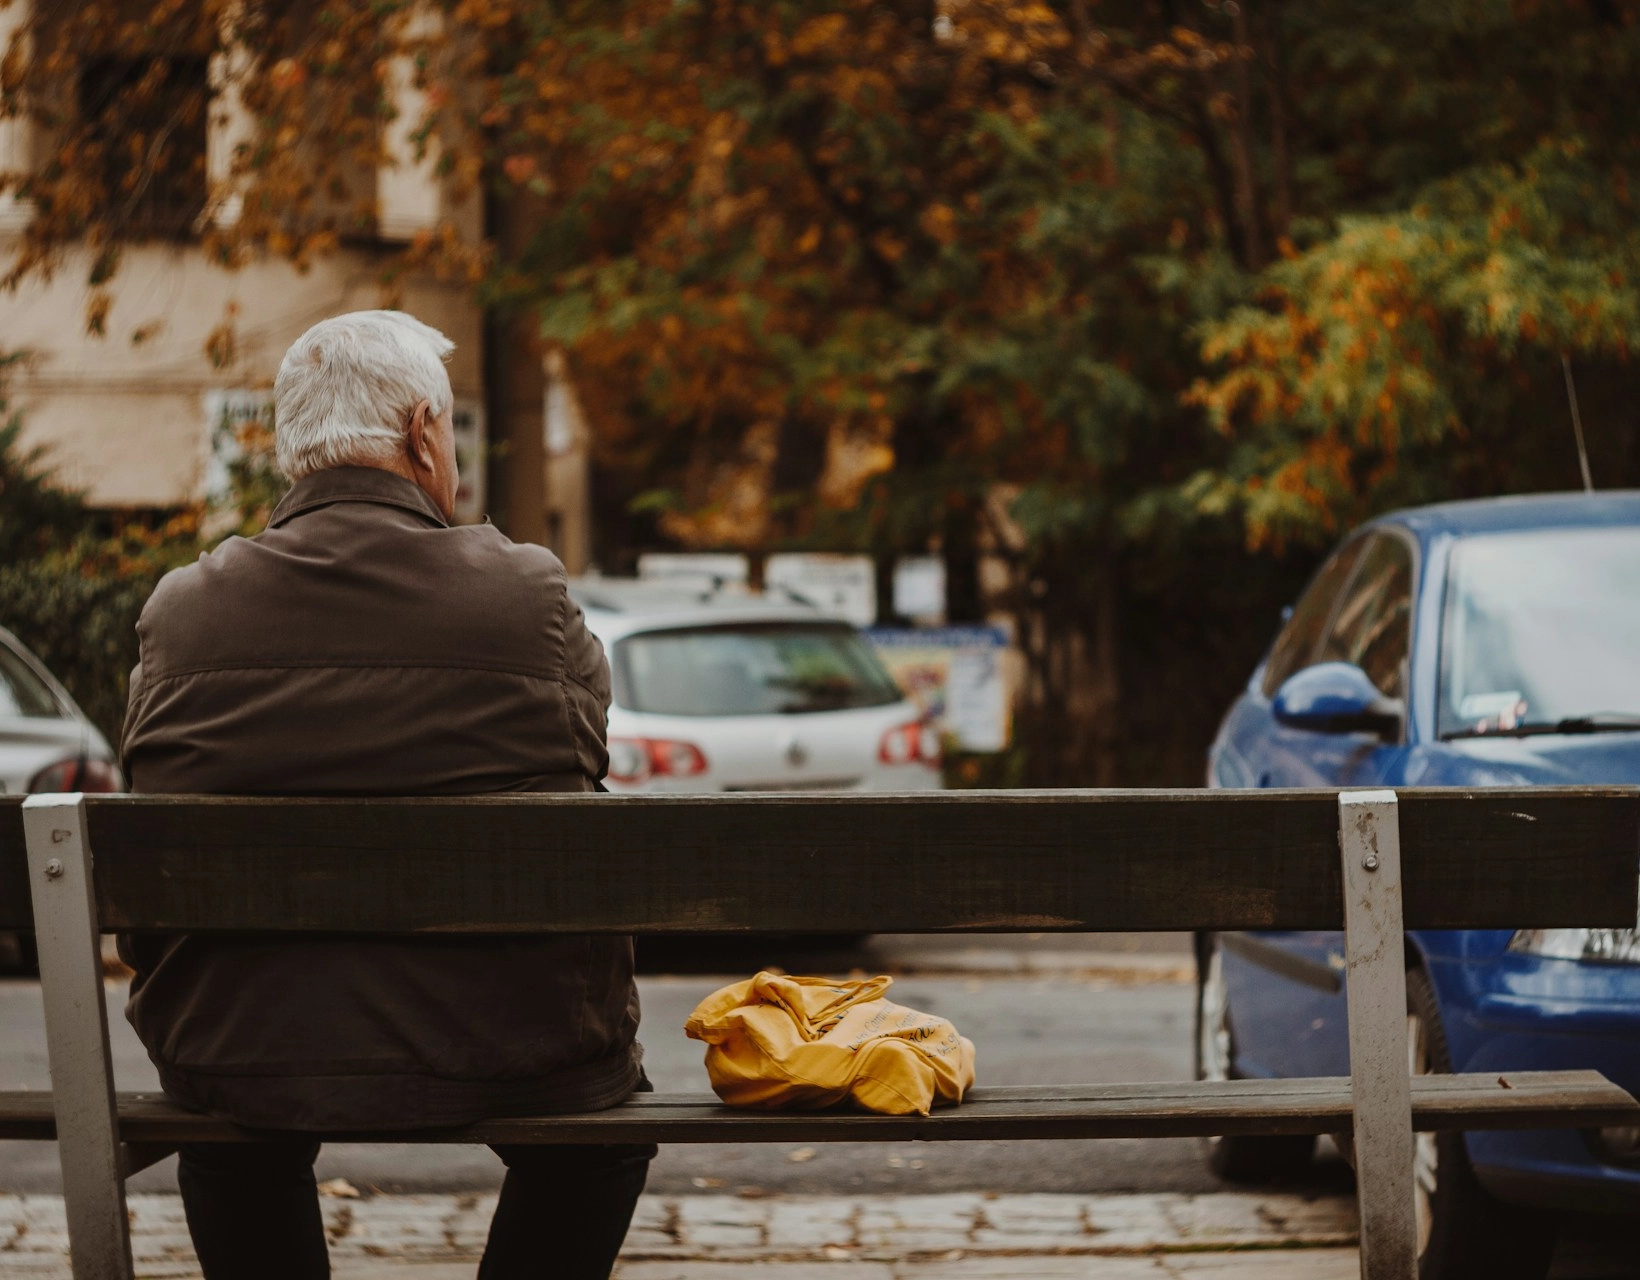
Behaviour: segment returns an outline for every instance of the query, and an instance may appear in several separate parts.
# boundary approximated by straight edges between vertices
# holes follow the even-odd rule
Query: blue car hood
[[[1640,784],[1640,731],[1574,735],[1544,735],[1521,738],[1481,737],[1449,741],[1432,748],[1417,784],[1467,786]]]

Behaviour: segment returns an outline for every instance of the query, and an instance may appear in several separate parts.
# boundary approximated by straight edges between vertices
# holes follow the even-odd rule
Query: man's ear
[[[431,403],[424,399],[412,411],[406,431],[406,446],[412,465],[419,470],[431,475],[435,468],[435,458],[426,438],[426,428],[431,415]]]

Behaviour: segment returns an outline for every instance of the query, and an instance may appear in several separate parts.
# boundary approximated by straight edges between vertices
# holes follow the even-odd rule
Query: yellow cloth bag
[[[855,982],[764,973],[717,990],[698,1005],[684,1027],[689,1037],[707,1043],[705,1063],[715,1093],[730,1106],[758,1109],[819,1109],[849,1098],[866,1109],[885,1114],[928,1114],[935,1101],[959,1102],[975,1078],[975,1047],[947,1020],[907,1008],[881,998],[893,981],[887,975]]]

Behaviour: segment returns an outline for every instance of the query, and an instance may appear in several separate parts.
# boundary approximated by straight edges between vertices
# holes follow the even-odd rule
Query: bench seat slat
[[[930,1117],[886,1117],[848,1111],[763,1113],[727,1108],[709,1094],[649,1094],[604,1112],[488,1121],[464,1128],[411,1134],[356,1133],[328,1135],[326,1141],[408,1141],[433,1143],[736,1142],[951,1140],[1192,1136],[1247,1133],[1316,1133],[1348,1130],[1352,1099],[1347,1077],[1297,1080],[1157,1083],[978,1088],[961,1107],[940,1110]],[[1420,1077],[1413,1081],[1413,1121],[1417,1130],[1597,1127],[1640,1122],[1640,1103],[1593,1070]],[[122,1139],[133,1144],[239,1140],[249,1133],[226,1122],[184,1111],[157,1093],[119,1094]],[[0,1092],[0,1138],[49,1139],[56,1133],[49,1092]]]

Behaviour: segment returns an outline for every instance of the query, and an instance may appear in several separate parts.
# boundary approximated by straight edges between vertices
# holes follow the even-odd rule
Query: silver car
[[[108,744],[50,672],[8,631],[0,627],[0,793],[51,792],[110,792],[123,790],[123,781]]]
[[[123,780],[109,745],[51,673],[8,631],[0,627],[0,793],[49,792],[110,792],[123,790]],[[0,969],[30,965],[33,950],[28,941],[0,932]]]
[[[610,659],[614,695],[608,724],[610,759],[607,787],[613,792],[903,791],[941,787],[941,734],[903,694],[860,631],[849,622],[797,601],[774,600],[704,584],[591,578],[572,581],[571,590]]]

